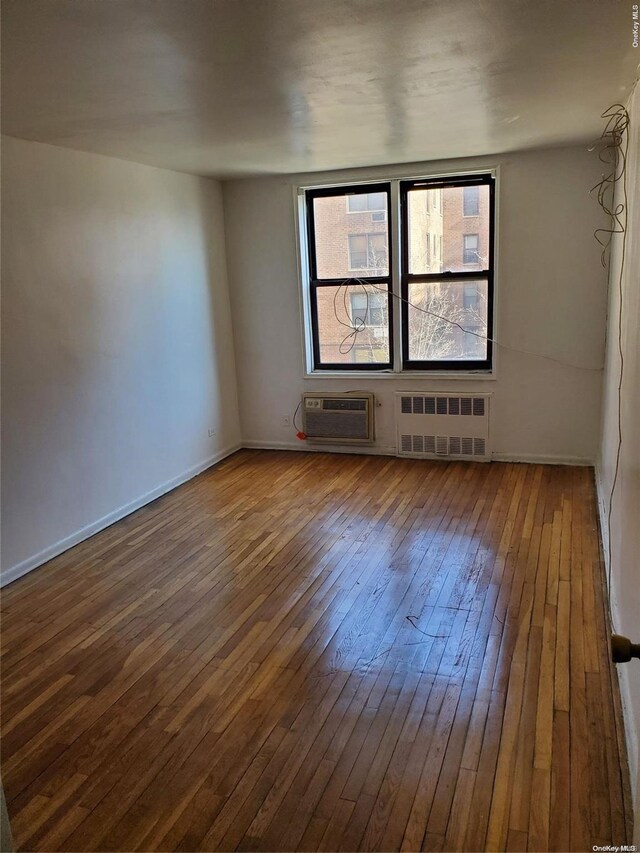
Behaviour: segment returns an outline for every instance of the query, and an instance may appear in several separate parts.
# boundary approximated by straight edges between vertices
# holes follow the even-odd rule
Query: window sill
[[[352,381],[354,378],[371,380],[386,379],[404,380],[408,379],[413,380],[419,378],[425,380],[453,380],[496,381],[495,371],[405,371],[401,372],[387,371],[330,371],[318,370],[310,372],[305,371],[302,378],[311,380],[324,379]]]

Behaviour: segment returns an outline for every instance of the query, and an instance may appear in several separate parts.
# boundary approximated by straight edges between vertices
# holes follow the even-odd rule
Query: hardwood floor
[[[21,850],[91,851],[102,850],[590,850],[593,844],[631,844],[629,791],[617,683],[610,663],[592,472],[588,469],[506,464],[435,463],[369,456],[243,451],[13,584],[3,593],[3,775],[15,841]]]

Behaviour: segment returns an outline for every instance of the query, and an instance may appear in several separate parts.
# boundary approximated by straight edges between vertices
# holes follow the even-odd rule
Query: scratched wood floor
[[[631,843],[629,794],[616,678],[609,664],[602,572],[591,469],[527,465],[442,463],[375,457],[242,450],[213,469],[12,584],[3,594],[3,775],[16,845],[21,850],[80,851],[115,850],[589,850],[594,844]]]

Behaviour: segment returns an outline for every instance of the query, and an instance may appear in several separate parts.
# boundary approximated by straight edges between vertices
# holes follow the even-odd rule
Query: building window
[[[464,188],[463,189],[463,216],[479,216],[479,190],[478,186],[469,186]]]
[[[350,294],[351,312],[351,317],[355,325],[359,327],[366,327],[374,329],[383,327],[386,322],[386,308],[387,300],[386,295],[379,293],[368,293],[363,291]]]
[[[477,286],[474,284],[464,284],[463,289],[463,306],[465,310],[473,311],[477,308],[479,296]]]
[[[383,233],[348,235],[349,271],[370,270],[384,270],[388,269],[387,235]]]
[[[308,189],[303,196],[306,217],[308,264],[304,265],[309,323],[310,370],[386,370],[490,370],[492,363],[494,177],[490,173],[415,180],[398,180],[366,185]],[[391,227],[399,233],[400,258],[394,267],[390,241]],[[477,207],[473,234],[465,233],[466,214]],[[399,360],[394,364],[394,336],[399,339]],[[392,188],[400,206],[391,209]]]
[[[384,222],[386,219],[386,197],[385,193],[359,193],[347,195],[347,209],[349,213],[369,213],[372,222]]]
[[[385,212],[387,204],[386,194],[383,192],[376,192],[372,193],[354,193],[347,196],[348,211],[352,213],[357,212]]]
[[[468,265],[473,264],[477,264],[479,259],[479,255],[478,251],[479,247],[479,234],[465,234],[463,237],[463,264]]]

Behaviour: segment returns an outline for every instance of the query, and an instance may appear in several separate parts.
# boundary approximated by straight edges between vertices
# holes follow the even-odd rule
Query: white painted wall
[[[227,283],[221,189],[217,182],[100,156],[4,137],[2,157],[3,248],[2,377],[2,540],[3,578],[11,579],[204,467],[240,443],[236,385]]]
[[[293,186],[380,176],[418,175],[438,171],[500,166],[497,337],[505,343],[580,364],[601,366],[604,355],[604,319],[606,308],[606,278],[592,231],[604,221],[587,192],[600,177],[598,159],[583,148],[563,148],[452,162],[355,171],[231,181],[223,184],[227,246],[243,440],[257,446],[303,446],[281,422],[281,415],[293,413],[303,389],[371,390],[378,395],[376,452],[395,452],[393,392],[400,389],[472,390],[493,392],[492,427],[495,457],[522,460],[593,462],[598,450],[602,373],[577,370],[504,350],[499,353],[496,380],[360,377],[304,379],[293,195]]]
[[[628,107],[631,119],[627,168],[628,223],[622,287],[622,346],[624,362],[621,415],[622,440],[619,471],[611,517],[611,600],[613,627],[616,632],[628,636],[635,642],[640,642],[640,285],[640,87],[637,87]],[[602,439],[598,478],[602,528],[606,551],[608,505],[614,475],[618,443],[618,387],[620,372],[620,358],[618,349],[620,273],[623,241],[617,234],[613,241],[609,288],[609,312],[604,382]],[[640,845],[640,662],[634,661],[618,667],[624,706],[632,784],[635,788],[636,815],[635,826],[635,843]],[[616,200],[623,202],[622,191]]]

